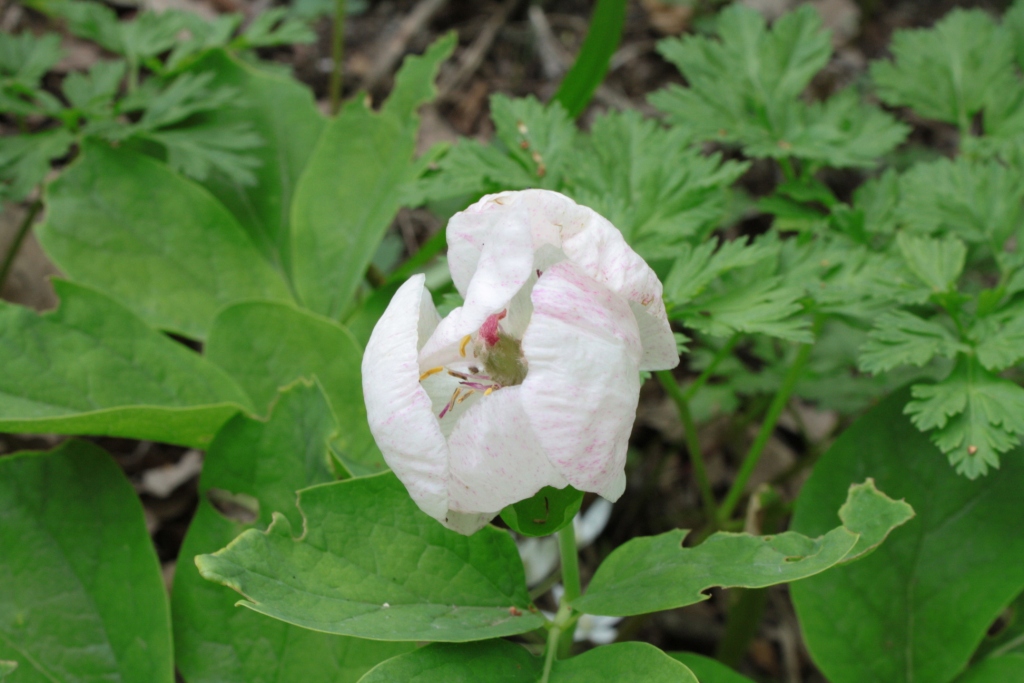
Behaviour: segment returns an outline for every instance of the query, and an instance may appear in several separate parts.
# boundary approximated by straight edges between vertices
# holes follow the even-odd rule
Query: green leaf
[[[967,131],[974,116],[984,108],[992,96],[1012,80],[1013,47],[1009,35],[999,29],[989,14],[980,10],[965,11],[958,9],[947,14],[930,29],[901,30],[894,34],[890,48],[895,61],[875,61],[871,67],[871,76],[883,101],[891,106],[908,106],[924,117],[952,123]]]
[[[206,347],[207,357],[234,378],[252,397],[259,414],[266,414],[279,388],[293,383],[296,379],[316,377],[323,387],[338,420],[339,434],[333,445],[346,468],[356,476],[380,473],[386,466],[369,430],[362,393],[361,372],[362,349],[348,330],[333,321],[287,305],[265,302],[242,303],[225,309],[215,320]]]
[[[50,171],[52,160],[66,155],[74,141],[74,137],[66,129],[59,128],[35,134],[0,137],[0,201],[16,202],[25,199],[34,189],[40,185]]]
[[[12,661],[0,660],[0,680],[2,680],[12,673],[18,668],[18,664],[16,661]]]
[[[277,7],[264,11],[257,15],[246,28],[238,42],[238,46],[249,49],[284,45],[307,44],[316,41],[316,34],[305,20],[288,17],[289,9],[284,7]]]
[[[1014,600],[1001,616],[1002,626],[995,634],[987,634],[973,656],[973,661],[978,662],[984,659],[1000,657],[1009,654],[1024,656],[1024,592]]]
[[[792,532],[760,537],[747,534],[718,532],[696,547],[681,547],[688,530],[675,530],[657,536],[636,538],[619,547],[600,565],[583,597],[573,602],[573,608],[589,614],[627,616],[681,607],[708,599],[704,591],[716,586],[758,588],[805,578],[824,571],[838,564],[859,558],[883,541],[889,532],[912,517],[914,512],[906,503],[889,499],[869,480],[862,484],[850,486],[846,503],[839,509],[843,525],[814,538]]]
[[[174,679],[169,607],[157,557],[148,535],[140,502],[118,466],[103,450],[85,442],[69,441],[49,453],[27,452],[0,459],[0,568],[0,658],[20,664],[12,680],[31,682],[116,680],[125,683],[171,683]]]
[[[611,59],[621,41],[626,15],[626,0],[599,0],[595,6],[586,36],[574,63],[563,79],[551,101],[560,103],[572,118],[576,118],[583,112],[607,73]]]
[[[687,666],[695,675],[701,683],[753,683],[750,679],[737,673],[727,666],[711,658],[689,652],[669,652],[668,655]]]
[[[590,207],[611,221],[638,253],[649,259],[675,257],[684,239],[703,239],[719,226],[726,212],[729,188],[748,168],[747,164],[723,160],[719,154],[705,155],[692,146],[689,133],[678,127],[666,128],[636,112],[607,113],[594,121],[589,135],[579,135],[564,171],[567,177],[563,190],[580,203]]]
[[[915,236],[905,232],[899,232],[896,241],[898,249],[910,271],[925,285],[937,294],[954,291],[965,264],[967,249],[963,242],[953,236],[942,239]]]
[[[295,287],[303,303],[313,311],[334,319],[340,317],[355,295],[380,242],[400,206],[402,190],[415,178],[412,161],[419,122],[415,109],[434,95],[433,79],[441,62],[453,51],[456,39],[453,33],[434,43],[423,56],[408,58],[397,76],[394,90],[380,113],[371,111],[362,97],[348,103],[339,115],[327,124],[297,184],[292,207],[292,263]]]
[[[234,302],[249,299],[289,300],[287,287],[260,254],[231,214],[201,187],[172,173],[165,165],[125,149],[113,149],[101,143],[86,141],[81,158],[47,189],[47,220],[38,235],[49,256],[74,280],[102,291],[127,306],[152,326],[200,339],[205,337],[218,310]]]
[[[241,409],[250,409],[250,399],[224,372],[182,345],[149,328],[127,310],[97,292],[63,281],[54,281],[55,288],[62,301],[59,310],[41,316],[22,307],[0,302],[0,355],[4,360],[4,372],[0,374],[0,431],[11,432],[89,434],[126,437],[199,447],[207,445],[221,425]]]
[[[502,640],[490,640],[481,642],[458,644],[435,643],[383,663],[368,673],[359,683],[475,683],[479,681],[490,683],[536,683],[543,673],[543,659],[531,655],[521,646]],[[622,681],[642,681],[646,683],[698,683],[687,667],[649,644],[637,642],[626,642],[600,647],[575,657],[555,661],[548,679],[551,683],[618,683]]]
[[[942,159],[929,163],[916,164],[900,178],[900,200],[897,212],[898,220],[915,231],[933,234],[952,234],[968,242],[989,244],[994,250],[1001,250],[1007,239],[1016,232],[1024,219],[1022,204],[1024,197],[1024,174],[1015,168],[995,161],[974,161],[961,157],[954,161]]]
[[[875,326],[869,334],[867,341],[861,348],[857,366],[863,371],[877,374],[905,364],[923,366],[929,362],[937,355],[952,358],[959,352],[967,350],[947,328],[935,320],[926,320],[903,310],[886,311],[876,319]]]
[[[125,74],[127,65],[124,61],[96,61],[86,73],[72,72],[66,76],[62,84],[63,93],[72,106],[84,112],[90,112],[109,105],[118,92]]]
[[[583,499],[584,493],[569,486],[559,489],[546,485],[532,497],[506,507],[501,512],[501,518],[512,530],[524,535],[536,537],[550,535],[571,524],[575,515],[579,512]]]
[[[1024,310],[1019,306],[1015,306],[987,317],[977,320],[970,331],[970,335],[977,344],[975,349],[978,360],[985,369],[996,372],[1017,364],[1024,356]]]
[[[1009,654],[984,660],[968,669],[963,675],[956,679],[956,683],[1024,683],[1024,654]]]
[[[1000,455],[1019,444],[1018,436],[1024,432],[1024,388],[1008,380],[1000,378],[984,369],[974,358],[961,357],[948,377],[935,384],[917,384],[912,387],[912,394],[915,400],[908,403],[904,411],[921,431],[935,430],[931,436],[933,442],[946,454],[958,473],[973,479],[988,473],[988,467],[1000,468]]]
[[[896,683],[946,682],[965,666],[989,627],[1006,606],[1024,587],[1024,537],[1019,532],[1024,520],[1019,491],[1024,484],[1024,452],[1005,459],[1000,474],[975,483],[957,475],[944,463],[933,445],[900,412],[909,394],[905,389],[887,398],[849,428],[819,461],[797,500],[792,527],[807,536],[823,533],[829,528],[827,517],[844,498],[848,483],[870,475],[888,494],[905,499],[918,512],[916,517],[898,529],[870,556],[790,586],[807,647],[826,678],[834,683],[862,683],[869,680]]]
[[[299,493],[299,507],[304,517],[304,535],[295,540],[289,520],[278,513],[266,534],[250,529],[217,554],[199,556],[196,561],[203,577],[230,586],[247,598],[241,605],[286,622],[324,632],[379,640],[461,642],[523,633],[542,626],[543,618],[531,612],[523,569],[515,544],[507,532],[489,526],[469,537],[450,531],[418,509],[394,474],[388,473],[309,488]]]
[[[197,72],[212,74],[211,88],[234,88],[247,103],[245,107],[225,107],[205,114],[205,120],[219,127],[248,123],[264,143],[250,153],[260,164],[252,171],[256,182],[248,186],[216,172],[203,183],[234,215],[267,260],[286,273],[290,273],[290,213],[293,191],[325,124],[309,90],[295,81],[259,70],[218,50],[211,52],[191,68]]]
[[[280,394],[266,423],[239,415],[225,425],[207,451],[199,488],[199,507],[181,549],[172,598],[177,666],[189,683],[212,681],[243,683],[264,679],[288,683],[329,680],[335,683],[354,683],[376,663],[409,650],[408,645],[351,639],[303,629],[236,608],[237,593],[203,580],[191,558],[217,550],[254,524],[241,523],[221,514],[211,501],[244,497],[255,505],[257,528],[266,528],[274,511],[282,513],[297,526],[302,522],[295,504],[295,490],[333,481],[328,442],[337,427],[330,407],[317,384],[299,382]]]
[[[725,273],[733,270],[750,267],[769,259],[773,259],[779,254],[779,246],[777,242],[769,239],[756,240],[748,243],[744,240],[739,239],[723,242],[719,247],[714,239],[697,246],[686,244],[682,246],[665,283],[665,298],[674,305],[683,304],[702,294],[711,283]]]
[[[63,56],[59,36],[51,33],[38,36],[26,31],[18,35],[6,32],[0,33],[0,84],[5,89],[13,85],[28,89],[33,89],[38,87],[43,77]]]
[[[802,7],[781,17],[769,31],[762,16],[750,8],[734,5],[720,13],[717,24],[720,43],[699,35],[666,39],[658,44],[659,53],[677,66],[688,82],[688,87],[672,86],[650,95],[650,102],[699,140],[739,143],[748,155],[756,157],[797,157],[837,166],[870,166],[904,139],[910,130],[879,109],[863,104],[855,91],[847,90],[822,103],[806,104],[799,98],[816,72],[826,65],[832,53],[829,32],[821,30],[819,14],[810,7]]]

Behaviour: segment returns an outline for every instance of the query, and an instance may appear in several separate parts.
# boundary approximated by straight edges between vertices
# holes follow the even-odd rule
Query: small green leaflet
[[[858,366],[863,371],[877,374],[905,364],[923,366],[938,355],[953,359],[957,353],[969,350],[950,330],[934,319],[927,320],[902,310],[885,312],[877,318],[874,329],[869,333],[867,341],[860,351]]]
[[[756,157],[796,157],[838,166],[870,166],[905,139],[909,129],[878,109],[861,103],[855,91],[845,91],[825,102],[808,105],[799,99],[812,77],[828,63],[832,50],[829,32],[822,30],[818,12],[806,5],[779,18],[769,31],[760,13],[735,4],[719,14],[717,24],[720,43],[702,36],[665,39],[657,47],[664,57],[675,64],[686,78],[689,87],[671,86],[650,96],[651,103],[698,139],[739,143],[748,155]]]
[[[1013,59],[1014,49],[1010,35],[1000,29],[985,11],[956,9],[945,16],[931,29],[916,29],[896,31],[891,44],[894,61],[877,61],[872,64],[871,75],[882,101],[893,106],[909,106],[922,116],[958,125],[962,131],[968,131],[972,120],[1001,89],[1014,87]]]
[[[988,473],[989,467],[999,468],[999,454],[1009,450],[1020,443],[1018,436],[1024,432],[1024,388],[985,369],[976,359],[960,356],[951,374],[940,382],[928,385],[918,384],[912,387],[913,400],[906,405],[905,411],[921,431],[933,431],[930,438],[948,457],[957,472],[973,479]]]
[[[66,155],[74,141],[74,137],[64,129],[59,128],[35,134],[0,137],[0,201],[20,201],[26,198],[36,187],[40,185],[50,170],[52,160]]]
[[[574,608],[589,614],[627,616],[680,607],[707,599],[706,590],[714,586],[759,588],[812,576],[838,564],[852,561],[866,554],[882,543],[891,530],[903,524],[915,515],[906,502],[892,500],[876,489],[873,481],[868,479],[865,483],[851,486],[846,501],[839,511],[842,525],[815,539],[793,532],[761,537],[744,534],[718,532],[696,547],[681,547],[688,530],[677,530],[656,536],[636,538],[619,547],[600,565],[584,595],[572,603]]]
[[[916,236],[901,231],[897,236],[896,242],[898,249],[910,271],[935,294],[942,294],[955,290],[956,283],[964,268],[967,252],[966,246],[958,239],[951,237],[942,240]]]
[[[976,344],[977,359],[985,369],[994,372],[1013,366],[1024,357],[1024,307],[1016,305],[985,318],[977,320],[969,333],[971,338]]]

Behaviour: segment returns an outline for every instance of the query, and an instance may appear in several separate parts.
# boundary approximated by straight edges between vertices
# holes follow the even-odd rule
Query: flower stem
[[[782,385],[773,398],[763,421],[754,441],[745,455],[738,474],[719,509],[719,523],[728,521],[740,500],[750,477],[759,461],[781,415],[809,359],[813,344],[807,343],[801,345],[794,360],[784,378]]]
[[[689,405],[688,398],[681,389],[670,371],[662,370],[655,373],[659,381],[676,405],[684,428],[687,447],[693,466],[695,478],[700,491],[705,512],[709,522],[713,524],[718,521],[717,508],[702,451],[700,446],[696,428]]]
[[[329,82],[329,91],[330,111],[332,115],[336,115],[340,109],[342,86],[344,47],[344,34],[347,5],[347,0],[335,0],[335,11],[333,24],[331,44],[332,54],[332,69]]]
[[[688,386],[682,394],[687,402],[693,399],[698,392],[713,374],[722,361],[730,355],[740,338],[739,333],[736,333],[719,349],[709,365],[705,368],[695,381]]]
[[[571,621],[571,610],[564,596],[549,632],[545,652],[545,658],[542,676],[539,683],[549,683],[552,669],[558,653],[561,637],[566,627],[575,623]]]
[[[7,277],[13,266],[13,264],[22,245],[30,230],[35,219],[42,207],[42,203],[41,199],[36,199],[30,206],[27,213],[14,238],[0,267],[0,289],[2,289]]]
[[[574,527],[573,524],[569,524],[557,533],[562,567],[563,584],[565,591],[562,603],[570,603],[581,595],[581,585]]]

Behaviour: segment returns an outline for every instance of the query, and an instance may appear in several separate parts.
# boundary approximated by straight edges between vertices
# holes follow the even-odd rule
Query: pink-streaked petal
[[[437,315],[424,284],[424,275],[415,275],[400,287],[374,329],[365,349],[362,364],[363,387],[370,429],[388,465],[405,485],[413,499],[425,513],[443,522],[449,506],[447,492],[448,468],[448,448],[431,405],[431,400],[419,382],[418,344],[421,333],[428,333]],[[425,314],[429,318],[420,325]]]
[[[577,489],[595,492],[614,502],[621,494],[624,486],[622,475],[639,394],[639,367],[642,351],[636,320],[626,301],[568,261],[549,267],[533,289],[534,315],[523,341],[523,351],[530,368],[522,387],[523,408],[539,441],[555,468]]]
[[[470,207],[452,217],[448,227],[449,264],[456,287],[465,294],[488,261],[485,252],[509,239],[519,244],[525,235],[529,235],[533,252],[533,270],[545,270],[553,264],[566,259],[580,266],[585,273],[635,305],[633,311],[640,329],[644,352],[640,367],[645,370],[667,369],[678,365],[679,360],[664,306],[662,285],[645,261],[630,248],[619,231],[606,219],[587,207],[579,205],[561,193],[545,190],[525,190],[486,196]]]
[[[449,474],[449,505],[454,510],[497,513],[506,506],[529,497],[546,485],[563,488],[569,483],[555,470],[533,432],[522,405],[522,385],[501,389],[477,400],[473,406],[461,416],[449,440],[450,455]]]
[[[485,526],[494,518],[495,514],[465,513],[454,511],[449,511],[444,519],[440,520],[444,526],[461,534],[468,536],[473,534],[481,529]]]

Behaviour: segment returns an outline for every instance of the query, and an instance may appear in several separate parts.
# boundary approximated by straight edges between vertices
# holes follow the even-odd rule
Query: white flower
[[[450,220],[448,260],[454,282],[466,302],[441,321],[420,276],[414,276],[399,289],[371,335],[363,360],[363,384],[370,427],[387,462],[423,511],[455,530],[469,535],[483,526],[505,506],[529,497],[545,485],[592,491],[614,502],[625,488],[624,462],[639,393],[639,371],[675,367],[678,358],[656,275],[605,218],[553,191],[530,190],[489,195]]]

